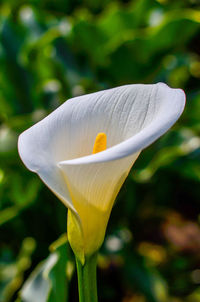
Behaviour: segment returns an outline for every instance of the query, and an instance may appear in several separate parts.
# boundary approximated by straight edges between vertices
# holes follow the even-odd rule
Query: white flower
[[[128,85],[73,98],[66,102],[44,119],[20,135],[18,144],[20,156],[28,169],[37,173],[43,181],[69,209],[68,220],[68,238],[75,253],[84,263],[84,257],[98,250],[104,238],[106,227],[114,201],[123,183],[140,152],[167,131],[176,121],[183,111],[185,103],[185,93],[179,89],[171,89],[167,85],[160,83],[152,85]],[[102,132],[107,135],[107,149],[95,154],[91,154],[97,134]]]

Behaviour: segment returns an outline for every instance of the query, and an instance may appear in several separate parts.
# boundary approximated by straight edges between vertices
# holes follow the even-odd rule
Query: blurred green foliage
[[[73,256],[65,238],[56,239],[66,231],[66,209],[41,182],[38,177],[24,167],[17,153],[17,138],[20,133],[41,119],[70,97],[128,83],[154,83],[162,81],[173,87],[183,88],[187,95],[187,107],[179,122],[164,136],[141,154],[120,193],[109,222],[106,240],[101,250],[98,263],[99,301],[146,302],[200,302],[200,215],[200,76],[200,0],[84,0],[56,0],[1,0],[0,5],[0,199],[0,301],[32,302],[55,301],[78,301],[76,279]],[[33,292],[37,292],[37,299],[33,301]]]

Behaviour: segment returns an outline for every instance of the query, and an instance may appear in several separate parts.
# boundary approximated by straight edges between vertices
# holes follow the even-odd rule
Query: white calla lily
[[[75,253],[83,263],[84,257],[93,253],[99,248],[102,243],[110,213],[115,199],[123,183],[140,152],[163,134],[172,126],[182,113],[185,103],[185,93],[179,89],[173,89],[162,83],[151,85],[127,85],[74,98],[69,100],[44,119],[20,135],[18,147],[20,155],[27,168],[37,173],[45,183],[69,209],[68,222],[68,234],[71,245]],[[93,147],[96,137],[101,131],[107,135],[107,149],[96,154],[92,154]]]

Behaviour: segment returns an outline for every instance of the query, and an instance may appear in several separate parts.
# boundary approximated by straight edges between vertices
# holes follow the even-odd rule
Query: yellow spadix
[[[107,137],[105,133],[98,133],[98,136],[97,134],[93,149],[93,154],[99,153],[100,152],[106,150],[107,141]]]

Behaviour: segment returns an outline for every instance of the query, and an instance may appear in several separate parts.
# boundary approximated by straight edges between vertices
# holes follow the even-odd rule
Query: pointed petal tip
[[[31,159],[32,159],[32,155],[30,155],[28,149],[28,144],[29,146],[27,139],[30,136],[26,134],[29,129],[27,130],[26,130],[22,133],[19,135],[18,140],[17,146],[19,155],[23,163],[29,170],[33,172],[37,172],[37,168],[34,163]]]

